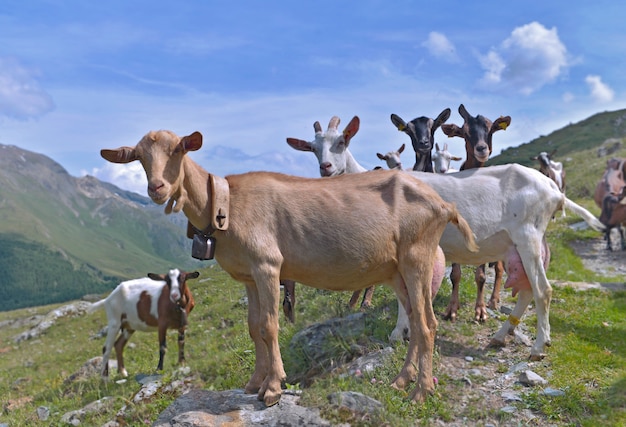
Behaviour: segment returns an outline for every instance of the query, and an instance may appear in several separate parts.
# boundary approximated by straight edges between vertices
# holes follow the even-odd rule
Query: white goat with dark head
[[[434,136],[435,132],[450,116],[451,110],[446,107],[435,120],[424,116],[416,118],[407,123],[402,118],[395,114],[391,114],[391,120],[398,130],[407,134],[410,138],[415,152],[416,160],[412,170],[416,171],[433,172],[432,157],[432,150],[434,146]]]
[[[437,323],[432,307],[430,282],[439,238],[450,221],[460,230],[454,237],[464,241],[469,250],[477,250],[471,230],[452,204],[445,202],[427,185],[399,171],[378,171],[360,174],[351,174],[325,179],[310,179],[269,172],[254,172],[220,178],[210,174],[185,154],[202,147],[202,136],[198,131],[182,138],[167,130],[147,133],[135,147],[101,150],[102,158],[115,163],[141,162],[148,179],[148,194],[154,202],[182,210],[194,228],[215,239],[214,257],[224,271],[245,285],[248,298],[248,323],[250,336],[254,342],[256,357],[254,372],[245,387],[246,393],[253,393],[269,407],[278,403],[282,392],[281,384],[286,378],[278,341],[280,280],[287,278],[321,289],[352,291],[381,283],[390,285],[404,305],[410,320],[410,338],[405,364],[391,385],[402,390],[416,379],[416,386],[409,397],[415,401],[423,401],[434,392],[432,360]]]
[[[493,260],[503,260],[507,266],[509,274],[505,287],[512,287],[514,293],[519,295],[516,305],[511,314],[491,340],[491,344],[499,346],[505,345],[506,338],[519,322],[530,302],[534,299],[537,319],[537,336],[531,351],[531,360],[539,360],[545,356],[545,347],[551,345],[549,315],[549,310],[552,288],[546,276],[546,265],[549,254],[544,238],[547,227],[554,213],[563,206],[581,217],[595,230],[604,230],[604,225],[588,211],[567,198],[558,188],[555,183],[537,170],[515,164],[462,171],[454,174],[440,174],[416,172],[404,172],[429,185],[445,200],[456,204],[462,215],[467,219],[479,245],[479,252],[471,252],[463,248],[462,241],[454,229],[447,227],[439,243],[448,261],[469,265],[480,265]]]
[[[562,192],[565,193],[565,171],[561,162],[555,162],[553,159],[554,154],[557,152],[555,148],[551,153],[542,152],[535,156],[529,159],[539,161],[540,167],[540,172],[547,176],[554,181]]]

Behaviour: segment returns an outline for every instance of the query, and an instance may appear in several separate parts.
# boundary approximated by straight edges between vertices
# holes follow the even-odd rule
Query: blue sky
[[[145,179],[138,165],[124,166],[108,164],[99,155],[99,149],[135,144],[148,130],[169,129],[182,136],[197,130],[204,134],[204,147],[191,155],[210,172],[221,175],[258,170],[271,170],[317,178],[317,163],[313,154],[295,151],[286,144],[286,137],[313,140],[313,122],[320,121],[324,130],[333,114],[341,118],[340,130],[357,114],[362,126],[349,147],[357,160],[368,169],[382,164],[375,154],[395,149],[410,140],[390,123],[391,112],[407,120],[420,116],[435,117],[448,106],[453,112],[447,123],[462,124],[457,108],[462,102],[472,115],[482,114],[492,119],[504,114],[512,117],[511,127],[494,135],[494,154],[598,113],[626,108],[626,6],[623,2],[599,0],[592,2],[548,1],[453,1],[443,2],[387,1],[246,2],[232,1],[109,1],[105,2],[4,0],[0,5],[0,142],[48,155],[76,176],[89,174],[145,195]],[[458,138],[448,139],[439,129],[435,140],[448,143],[451,153],[464,157],[463,141]],[[404,152],[405,164],[411,164],[412,153]]]

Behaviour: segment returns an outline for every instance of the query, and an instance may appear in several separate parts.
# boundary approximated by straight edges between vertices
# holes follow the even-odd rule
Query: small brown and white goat
[[[108,297],[92,304],[88,310],[90,313],[101,308],[105,309],[108,321],[108,330],[105,344],[103,348],[102,377],[107,378],[109,374],[108,363],[111,351],[115,347],[118,365],[118,372],[125,378],[128,374],[124,366],[123,353],[124,347],[134,332],[139,331],[149,332],[158,330],[159,348],[159,359],[157,370],[162,370],[166,347],[166,333],[168,329],[178,329],[178,344],[179,354],[178,363],[183,364],[185,360],[184,353],[185,332],[188,322],[188,316],[195,304],[192,294],[187,284],[187,280],[199,277],[199,272],[192,272],[188,273],[177,269],[170,269],[167,274],[157,274],[149,273],[147,277],[121,282],[111,293]]]
[[[269,406],[280,402],[281,382],[286,378],[278,341],[279,280],[284,278],[322,289],[351,291],[382,283],[390,284],[403,304],[410,319],[410,340],[404,366],[391,385],[402,390],[417,377],[417,385],[409,397],[415,401],[422,401],[433,392],[432,359],[437,323],[432,306],[430,285],[438,241],[449,222],[456,225],[457,237],[467,245],[467,250],[477,250],[471,230],[452,204],[445,202],[427,185],[400,171],[376,171],[360,174],[350,174],[324,179],[312,179],[267,172],[254,172],[220,178],[210,174],[185,154],[202,147],[202,135],[198,132],[181,138],[169,131],[159,131],[146,134],[136,146],[100,151],[105,160],[117,163],[140,161],[148,178],[148,194],[155,203],[181,209],[195,228],[211,234],[215,240],[215,259],[226,272],[245,285],[248,298],[248,324],[256,355],[255,370],[245,387],[246,393],[254,393]],[[220,210],[214,200],[220,200]]]
[[[433,165],[435,173],[451,173],[456,172],[459,170],[450,167],[451,161],[459,161],[463,159],[457,156],[453,156],[448,150],[447,142],[443,144],[443,149],[440,149],[439,145],[435,142],[435,150],[432,154]]]

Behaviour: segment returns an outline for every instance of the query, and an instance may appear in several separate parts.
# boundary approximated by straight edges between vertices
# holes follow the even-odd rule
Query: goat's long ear
[[[343,131],[343,136],[345,144],[348,145],[352,137],[358,132],[360,125],[360,120],[358,116],[354,116]]]
[[[184,152],[192,151],[196,151],[202,147],[202,142],[203,138],[201,133],[196,131],[190,135],[182,137],[179,145],[183,148]]]
[[[458,111],[461,116],[464,120],[465,122],[469,122],[471,118],[471,116],[463,104],[460,104]]]
[[[299,151],[313,151],[312,145],[308,142],[300,139],[292,138],[287,138],[287,143],[293,148]]]
[[[402,118],[395,114],[391,114],[390,119],[391,117],[391,121],[398,130],[404,132],[406,128],[406,123]]]
[[[451,114],[451,109],[449,108],[445,108],[439,115],[435,120],[432,128],[431,133],[434,134],[434,133],[438,127],[439,127],[447,121]]]
[[[441,128],[444,133],[445,134],[449,137],[464,137],[463,133],[462,128],[461,128],[455,124],[442,124]]]
[[[464,160],[463,159],[463,158],[458,156],[451,156],[451,160],[458,161]]]
[[[165,275],[152,273],[148,273],[147,276],[151,279],[157,281],[164,281],[165,279]]]
[[[386,160],[386,156],[385,156],[382,154],[381,153],[377,153],[377,157],[381,160]]]
[[[191,279],[195,279],[199,277],[200,273],[197,271],[192,272],[186,273],[185,280]]]
[[[128,147],[122,147],[115,149],[103,149],[100,151],[101,157],[110,162],[115,163],[129,163],[137,159],[134,148]]]
[[[509,116],[501,116],[493,122],[492,127],[491,125],[490,133],[493,133],[500,130],[505,130],[509,126],[511,121],[511,117]]]

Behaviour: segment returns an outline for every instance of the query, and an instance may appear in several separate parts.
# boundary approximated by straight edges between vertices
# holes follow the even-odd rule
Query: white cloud
[[[147,179],[140,162],[133,162],[128,164],[105,163],[102,168],[94,168],[90,174],[103,181],[112,183],[123,189],[135,192],[145,196],[147,189]]]
[[[50,95],[40,88],[36,78],[38,74],[36,71],[22,66],[16,59],[8,57],[0,57],[0,115],[21,119],[26,119],[38,117],[54,109],[54,103]]]
[[[486,86],[491,86],[495,83],[513,88],[517,91],[527,95],[532,93],[561,76],[567,69],[569,65],[567,49],[559,39],[556,28],[548,29],[537,21],[517,28],[512,31],[511,36],[502,42],[498,49],[493,49],[479,59],[485,71],[482,82]]]
[[[438,32],[430,32],[428,38],[422,45],[427,48],[431,55],[448,62],[458,62],[459,60],[455,47],[445,35]]]
[[[604,103],[612,101],[614,97],[614,92],[609,86],[602,82],[601,77],[596,75],[588,75],[585,80],[591,92],[591,96],[595,101]]]

